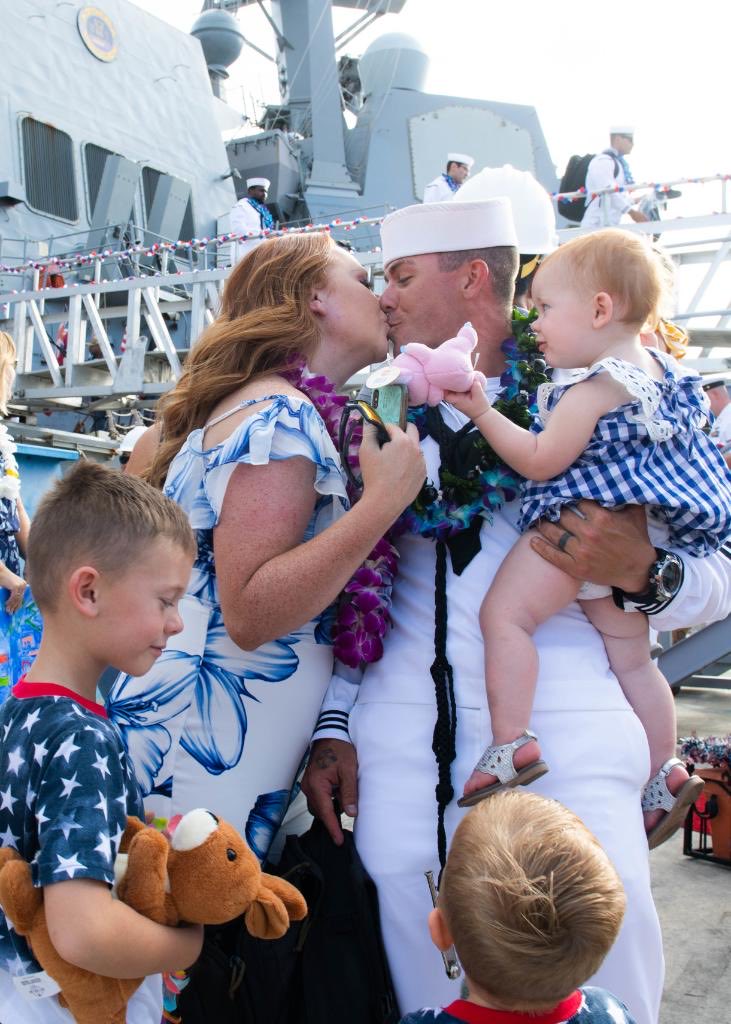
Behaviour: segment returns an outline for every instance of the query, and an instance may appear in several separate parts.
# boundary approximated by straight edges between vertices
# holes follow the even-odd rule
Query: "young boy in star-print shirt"
[[[0,846],[12,846],[31,864],[33,885],[43,888],[48,931],[61,957],[92,972],[118,978],[147,978],[128,1005],[127,1024],[160,1024],[162,1000],[160,973],[189,966],[201,952],[202,930],[194,925],[167,929],[112,898],[113,865],[128,814],[144,817],[141,795],[121,737],[96,700],[96,682],[108,664],[133,675],[145,673],[161,653],[169,637],[183,628],[176,606],[186,587],[195,553],[195,542],[185,514],[171,501],[141,481],[93,463],[80,463],[44,498],[33,522],[28,545],[28,572],[45,624],[37,659],[0,710]],[[5,1024],[71,1024],[72,1016],[58,1003],[56,985],[44,975],[30,948],[0,909],[0,1023]]]
[[[497,794],[475,807],[463,818],[454,835],[440,886],[438,907],[430,913],[429,926],[433,943],[444,952],[453,945],[463,968],[468,996],[440,1009],[423,1009],[403,1016],[400,1024],[635,1024],[626,1007],[606,990],[584,984],[598,969],[615,940],[624,915],[625,894],[616,871],[593,835],[574,814],[557,802],[513,788]]]

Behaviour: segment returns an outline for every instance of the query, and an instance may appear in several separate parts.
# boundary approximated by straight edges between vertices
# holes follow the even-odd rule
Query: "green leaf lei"
[[[470,432],[467,457],[460,460],[467,468],[458,470],[440,465],[438,489],[428,481],[413,503],[401,516],[396,527],[396,532],[411,532],[426,537],[444,540],[468,528],[478,515],[492,521],[492,514],[519,494],[522,477],[504,463],[477,430]],[[549,381],[544,360],[538,348],[531,324],[537,318],[537,311],[514,308],[512,315],[512,335],[501,346],[506,358],[506,368],[500,379],[501,391],[493,407],[522,428],[529,428],[537,410],[536,395],[539,384]],[[409,420],[417,426],[421,439],[428,435],[427,406],[423,405],[409,410]]]

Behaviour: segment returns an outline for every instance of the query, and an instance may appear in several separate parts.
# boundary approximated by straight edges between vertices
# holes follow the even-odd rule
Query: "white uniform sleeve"
[[[727,542],[720,550],[707,557],[693,557],[685,551],[672,549],[683,561],[683,580],[678,593],[670,601],[640,608],[649,615],[651,627],[658,631],[667,631],[699,624],[706,624],[723,619],[731,613],[731,542]]]
[[[588,193],[596,192],[601,189],[614,187],[620,179],[614,176],[615,162],[609,154],[601,153],[594,157],[589,164],[587,171],[586,188]],[[634,205],[629,195],[625,191],[595,198],[592,203],[592,207],[605,203],[609,203],[609,208],[617,212],[620,216],[628,211]]]
[[[364,669],[352,669],[336,660],[330,685],[325,695],[313,736],[312,741],[329,738],[350,742],[348,727],[349,714],[357,699],[360,682],[363,677]]]
[[[450,200],[454,194],[442,176],[441,176],[425,186],[423,202],[425,203],[442,202]]]
[[[230,215],[230,231],[236,233],[245,234],[249,232],[254,232],[259,233],[261,230],[261,219],[259,214],[246,199],[242,199],[233,208]]]

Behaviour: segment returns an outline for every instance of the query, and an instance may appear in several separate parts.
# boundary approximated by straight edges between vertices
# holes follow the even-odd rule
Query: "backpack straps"
[[[612,159],[614,163],[614,177],[617,178],[620,170],[621,164],[616,154],[610,149],[606,149],[602,151],[604,155],[609,155]]]

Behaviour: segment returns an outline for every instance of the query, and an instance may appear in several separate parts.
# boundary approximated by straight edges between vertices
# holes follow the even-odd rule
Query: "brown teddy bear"
[[[208,811],[197,809],[170,823],[170,842],[163,834],[130,817],[115,865],[117,896],[139,913],[169,927],[180,923],[221,924],[243,914],[248,932],[262,940],[282,937],[292,920],[302,920],[308,911],[302,894],[288,882],[262,872],[258,860],[235,829]],[[26,937],[38,962],[62,989],[58,1000],[67,1007],[78,1024],[125,1024],[127,1002],[144,979],[112,979],[91,973],[62,960],[51,943],[45,921],[42,890],[32,886],[30,866],[11,847],[0,848],[0,904],[17,933]]]

